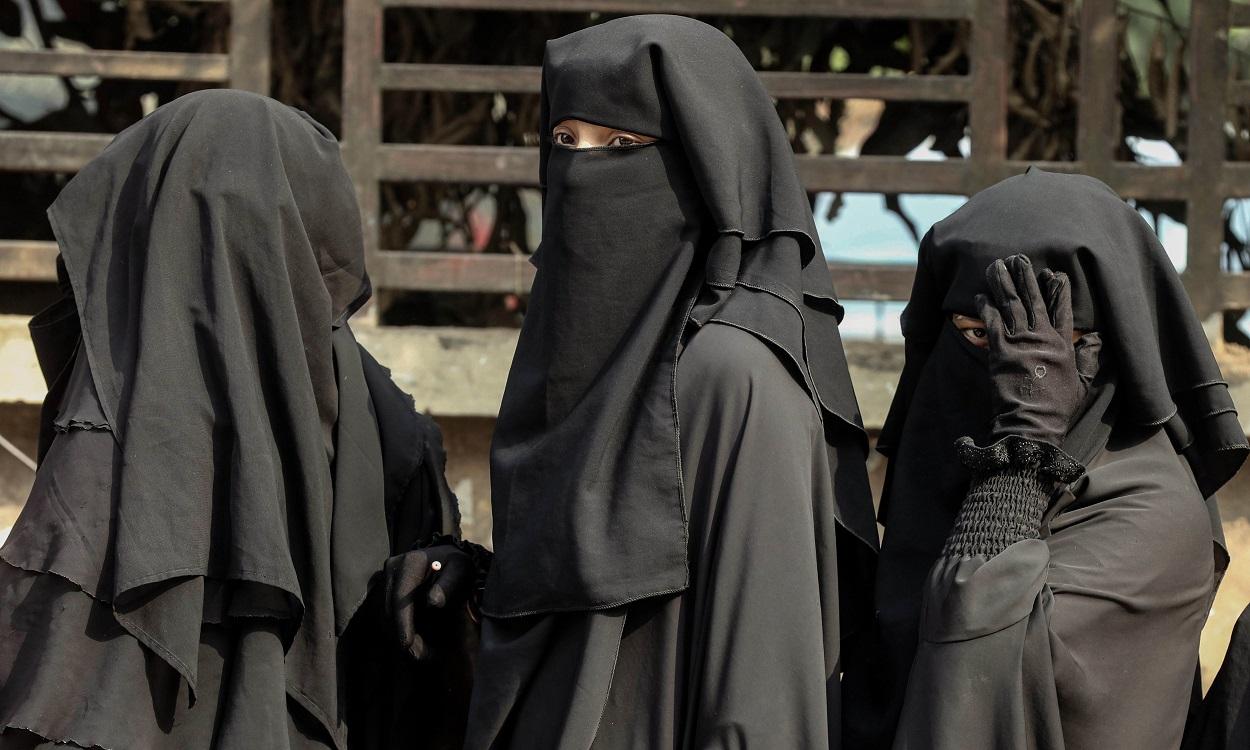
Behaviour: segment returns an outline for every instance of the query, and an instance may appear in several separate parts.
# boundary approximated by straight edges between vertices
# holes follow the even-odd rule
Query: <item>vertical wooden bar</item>
[[[1080,24],[1078,111],[1076,142],[1078,160],[1082,163],[1081,171],[1104,180],[1108,179],[1111,164],[1114,159],[1121,129],[1118,94],[1119,66],[1119,47],[1117,13],[1117,0],[1083,0]]]
[[[376,165],[381,139],[381,94],[378,78],[383,55],[383,8],[380,0],[344,0],[344,42],[342,139],[345,163],[354,184],[361,213],[367,266],[373,274],[383,274],[383,265],[378,262],[379,240],[378,223],[380,198]],[[376,322],[376,305],[371,304],[355,317]],[[375,290],[385,286],[385,278],[375,275],[372,279]]]
[[[1223,237],[1223,205],[1225,197],[1218,191],[1225,153],[1224,121],[1228,74],[1227,48],[1228,0],[1205,0],[1193,4],[1187,50],[1189,57],[1188,161],[1190,180],[1187,204],[1188,247],[1187,266],[1183,276],[1186,287],[1198,313],[1204,319],[1222,309],[1222,295],[1211,293],[1220,288],[1220,248]]]
[[[974,94],[970,103],[971,155],[965,191],[970,194],[990,185],[996,177],[995,167],[1007,157],[1007,94],[1011,59],[1008,47],[1008,0],[976,0],[972,23],[971,77]]]
[[[267,95],[270,89],[271,0],[231,0],[230,7],[229,58],[229,85],[233,88],[246,90]]]

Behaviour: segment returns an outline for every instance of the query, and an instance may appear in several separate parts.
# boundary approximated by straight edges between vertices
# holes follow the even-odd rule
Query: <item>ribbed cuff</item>
[[[944,547],[943,554],[947,556],[963,556],[980,555],[992,557],[1017,541],[1038,538],[1041,521],[1048,506],[1052,484],[1047,478],[1040,477],[1037,467],[999,469],[984,473],[975,473],[971,486]]]

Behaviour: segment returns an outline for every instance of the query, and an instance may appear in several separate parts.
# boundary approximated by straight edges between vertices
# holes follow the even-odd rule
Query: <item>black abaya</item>
[[[926,583],[917,650],[894,747],[911,749],[1002,748],[1101,748],[1106,750],[1179,747],[1185,724],[1198,656],[1199,637],[1213,596],[1215,579],[1209,516],[1192,474],[1162,430],[1116,435],[1071,490],[1058,493],[1043,523],[1041,539],[1019,541],[997,555],[945,556],[936,563]]]
[[[400,651],[380,624],[375,582],[386,558],[438,533],[459,533],[455,502],[443,479],[439,433],[354,339],[345,321],[369,296],[358,209],[334,136],[302,112],[245,92],[205,91],[177,99],[125,131],[69,183],[51,209],[67,297],[32,322],[31,331],[50,390],[45,406],[40,465],[32,493],[0,555],[0,633],[0,745],[32,741],[123,748],[346,746],[354,736],[366,747],[419,717],[457,719],[452,695],[426,672],[397,665]],[[428,714],[375,695],[425,677]]]
[[[848,669],[844,685],[847,743],[856,747],[1168,747],[1179,743],[1197,668],[1198,639],[1215,584],[1227,561],[1213,495],[1239,468],[1248,450],[1230,396],[1179,278],[1152,231],[1132,208],[1096,179],[1031,170],[983,191],[932,229],[922,242],[915,284],[903,320],[907,361],[878,445],[891,459],[880,511],[885,530],[877,579],[876,625],[870,649]],[[991,428],[989,358],[953,326],[953,313],[977,316],[975,296],[986,291],[986,266],[1020,253],[1037,268],[1065,273],[1070,282],[1075,327],[1102,335],[1101,367],[1062,444],[1063,452],[1090,468],[1088,477],[1053,495],[1034,476],[972,472],[962,464],[954,442],[964,435],[985,446]],[[950,540],[1001,534],[978,522],[977,513],[1034,505],[1048,514],[1002,548],[981,555]],[[981,492],[987,477],[1041,490]]]
[[[482,646],[471,709],[469,747],[570,748],[638,746],[685,747],[739,737],[761,747],[826,746],[838,736],[841,636],[861,623],[876,536],[864,462],[866,443],[838,334],[841,314],[787,139],[772,101],[741,52],[721,31],[690,18],[639,15],[610,21],[549,42],[544,63],[539,173],[545,187],[543,240],[534,260],[538,270],[491,446],[495,554],[484,596]],[[551,128],[570,117],[656,137],[651,144],[574,150],[552,143]],[[762,699],[752,691],[761,684],[772,693]]]
[[[817,406],[777,355],[755,336],[734,327],[712,323],[698,331],[679,357],[677,402],[683,416],[682,457],[689,502],[691,585],[685,592],[606,610],[485,621],[479,674],[492,675],[476,684],[467,748],[697,748],[708,747],[815,748],[838,747],[840,633],[836,568],[837,547],[832,464]]]

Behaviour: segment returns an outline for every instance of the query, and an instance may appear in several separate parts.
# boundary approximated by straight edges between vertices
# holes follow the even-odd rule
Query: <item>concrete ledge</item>
[[[517,329],[436,327],[377,327],[365,324],[354,329],[359,340],[382,363],[391,369],[397,383],[414,396],[418,409],[439,417],[495,417],[499,406],[518,335]],[[865,424],[871,429],[880,428],[893,396],[903,359],[902,345],[874,342],[846,341],[847,360]],[[0,316],[0,402],[40,404],[46,392],[27,329],[27,316]],[[1250,426],[1250,349],[1216,343],[1216,354],[1245,426]]]

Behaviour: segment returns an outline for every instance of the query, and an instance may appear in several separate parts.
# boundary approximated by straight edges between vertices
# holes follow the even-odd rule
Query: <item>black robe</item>
[[[788,141],[771,99],[737,46],[713,26],[678,16],[634,16],[606,22],[549,42],[544,62],[539,169],[544,191],[543,239],[534,260],[538,270],[493,437],[491,463],[495,556],[484,594],[482,644],[470,715],[469,747],[685,746],[740,735],[758,743],[823,747],[837,741],[841,640],[863,621],[876,534],[865,467],[866,441],[837,329],[842,316]],[[654,137],[654,143],[575,150],[553,142],[551,129],[570,117]],[[752,680],[773,692],[764,702],[752,696]]]
[[[847,744],[863,748],[986,746],[1055,748],[1173,746],[1179,743],[1197,670],[1198,640],[1216,582],[1227,563],[1214,493],[1239,469],[1248,449],[1232,400],[1179,278],[1150,227],[1108,187],[1089,177],[1030,170],[983,191],[932,229],[922,241],[915,283],[903,319],[907,361],[877,447],[891,457],[880,513],[885,529],[877,578],[876,625],[870,647],[848,668],[844,685]],[[985,272],[992,261],[1019,253],[1070,278],[1075,328],[1099,332],[1103,345],[1098,373],[1063,442],[1062,450],[1089,467],[1089,476],[1052,497],[1037,539],[1020,541],[991,558],[946,556],[943,549],[969,494],[971,475],[956,456],[955,441],[965,435],[984,446],[991,422],[988,359],[950,321],[954,312],[976,317],[975,295],[986,291]]]
[[[386,558],[435,533],[459,533],[455,503],[443,479],[439,432],[356,343],[345,321],[369,297],[358,208],[333,135],[303,113],[252,93],[206,90],[170,102],[119,135],[67,185],[48,213],[58,240],[64,300],[32,321],[31,330],[48,385],[37,482],[0,556],[4,619],[0,626],[0,742],[48,741],[107,747],[346,747],[350,736],[385,737],[419,716],[457,719],[454,701],[428,700],[433,715],[412,710],[403,691],[389,701],[367,700],[373,691],[416,678],[377,619],[376,581]],[[444,682],[425,675],[425,688],[450,699]]]
[[[736,747],[817,748],[838,747],[841,637],[838,603],[837,552],[834,475],[840,470],[862,471],[862,464],[839,467],[839,454],[858,464],[860,455],[830,453],[817,405],[776,354],[755,336],[734,327],[712,323],[699,330],[681,354],[678,367],[678,404],[683,416],[682,456],[689,501],[691,586],[681,593],[604,610],[485,621],[479,674],[492,675],[476,684],[467,748],[629,748]]]
[[[1058,491],[1043,522],[1041,539],[1018,542],[989,559],[979,555],[942,557],[933,567],[924,590],[918,647],[911,671],[894,748],[941,750],[945,748],[1102,748],[1106,750],[1179,747],[1194,686],[1200,636],[1215,589],[1211,520],[1192,474],[1162,430],[1115,435],[1071,489]]]

